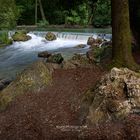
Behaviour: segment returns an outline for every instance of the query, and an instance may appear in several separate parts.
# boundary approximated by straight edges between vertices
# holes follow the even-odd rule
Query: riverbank
[[[47,88],[42,91],[38,92],[27,92],[15,98],[15,100],[10,103],[5,111],[0,112],[0,139],[5,140],[20,140],[57,140],[61,139],[66,140],[88,139],[86,140],[103,139],[113,139],[117,140],[124,139],[133,138],[137,139],[140,133],[140,119],[139,115],[129,115],[125,120],[100,124],[98,126],[94,125],[90,125],[85,121],[87,116],[83,109],[82,113],[80,108],[83,97],[88,89],[93,88],[95,85],[106,72],[102,69],[97,66],[93,65],[88,68],[83,67],[79,67],[71,69],[55,69],[52,75],[52,83]]]
[[[71,26],[63,25],[49,25],[43,28],[44,27],[39,27],[35,25],[20,25],[22,26],[17,26],[16,29],[18,30],[22,30],[22,29],[30,31],[57,31],[61,32],[59,31],[64,32],[76,32],[91,33],[110,33],[110,34],[112,33],[112,29],[111,27],[97,28],[93,26],[87,26],[87,27],[76,25]]]

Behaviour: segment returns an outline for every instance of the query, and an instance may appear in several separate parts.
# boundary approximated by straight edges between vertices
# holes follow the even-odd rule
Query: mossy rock
[[[87,43],[87,45],[91,45],[95,43],[96,43],[96,39],[92,38],[94,37],[89,37]]]
[[[30,92],[36,92],[46,87],[51,84],[52,80],[52,76],[53,66],[48,66],[45,62],[39,61],[31,65],[31,67],[30,67],[22,72],[22,73],[17,76],[16,80],[12,82],[9,86],[2,91],[1,90],[0,97],[0,110],[4,110],[10,102],[14,100],[14,98],[22,94]]]
[[[31,39],[31,36],[27,35],[27,32],[25,31],[19,31],[15,32],[15,33],[12,37],[13,40],[16,41],[27,41]]]
[[[45,37],[46,40],[51,41],[58,39],[57,38],[55,34],[51,32],[48,32]]]
[[[49,56],[46,62],[48,62],[60,64],[62,63],[64,59],[60,53],[59,53],[57,54],[56,54]]]
[[[66,69],[72,68],[83,67],[85,68],[86,66],[88,68],[94,66],[90,64],[92,63],[88,60],[90,59],[87,59],[85,55],[79,54],[74,54],[74,56],[70,59],[68,61],[64,61],[63,63],[63,67]]]
[[[38,55],[38,57],[47,58],[51,56],[52,54],[47,51],[42,51],[44,52],[39,52]]]

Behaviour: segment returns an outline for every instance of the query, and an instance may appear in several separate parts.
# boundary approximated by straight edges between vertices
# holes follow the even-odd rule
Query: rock
[[[55,34],[51,32],[48,32],[45,37],[46,40],[51,41],[58,39],[57,38]]]
[[[5,87],[6,86],[2,83],[0,83],[0,91],[4,89]]]
[[[15,32],[15,33],[12,37],[13,40],[16,41],[27,41],[31,39],[32,38],[28,35],[27,35],[25,31],[19,31]]]
[[[89,101],[89,112],[87,117],[87,121],[94,124],[97,124],[114,120],[120,120],[125,118],[126,117],[131,113],[140,113],[140,73],[137,73],[126,68],[122,68],[118,69],[119,68],[113,68],[110,73],[109,73],[102,77],[101,81],[98,83],[94,89],[88,91],[88,95],[89,97],[88,101],[86,100],[86,105]],[[85,97],[87,99],[87,93]],[[83,101],[83,104],[85,104],[85,101]]]
[[[64,59],[60,53],[59,53],[57,54],[56,54],[49,56],[46,62],[53,63],[61,64],[62,63]]]
[[[0,79],[0,90],[2,90],[8,86],[12,81],[11,79]]]
[[[96,44],[101,44],[103,42],[101,38],[97,38],[95,41]]]
[[[74,47],[75,48],[85,48],[87,46],[84,44],[80,44]]]
[[[93,62],[97,61],[95,59],[95,54],[93,50],[89,50],[86,54],[86,56],[89,60],[89,61]]]
[[[94,44],[90,45],[90,48],[93,49],[99,47],[99,44]]]
[[[109,47],[110,46],[111,48],[112,44],[112,41],[106,41],[102,43],[101,46],[102,47]]]
[[[92,67],[91,62],[84,56],[86,55],[78,54],[74,54],[74,56],[69,60],[63,62],[63,68],[66,69],[71,69],[79,67],[85,67],[83,68],[88,67]]]
[[[0,94],[0,110],[4,110],[8,105],[11,102],[18,96],[24,94],[31,92],[31,93],[35,93],[39,91],[43,90],[43,89],[48,87],[48,85],[51,85],[52,81],[52,74],[54,70],[55,69],[61,67],[57,64],[55,64],[49,63],[49,64],[42,61],[37,61],[28,68],[24,70],[21,74],[17,75],[17,78],[7,87],[2,90]]]
[[[52,54],[47,51],[43,51],[43,52],[38,53],[38,57],[40,57],[47,58],[51,56]]]
[[[99,63],[103,64],[104,65],[112,59],[112,47],[108,46],[109,47],[97,47],[93,48],[86,53],[87,58],[92,62]]]
[[[4,85],[8,85],[13,81],[10,79],[4,79],[0,80],[0,82],[4,84]]]
[[[94,37],[89,37],[87,43],[87,45],[91,45],[96,43],[96,39],[92,38]]]

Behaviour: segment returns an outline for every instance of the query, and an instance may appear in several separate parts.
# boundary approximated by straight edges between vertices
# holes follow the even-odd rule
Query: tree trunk
[[[35,26],[37,23],[37,12],[38,2],[39,1],[35,0]]]
[[[135,45],[137,48],[139,52],[140,50],[140,27],[139,29],[140,21],[140,16],[139,12],[140,6],[140,0],[129,0],[130,6],[129,10],[130,8],[130,22],[131,28],[133,35],[134,40],[135,38]]]
[[[43,8],[41,0],[37,0],[39,1],[40,10],[43,21],[46,21],[46,19]]]
[[[129,9],[128,0],[112,0],[112,26],[113,44],[113,65],[117,67],[127,67],[131,69],[137,69],[137,64],[136,64],[132,55],[131,40],[130,22],[129,19]]]

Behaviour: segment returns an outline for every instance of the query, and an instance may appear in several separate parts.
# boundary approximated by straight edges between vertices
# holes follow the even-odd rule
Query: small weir
[[[61,53],[65,59],[68,59],[73,56],[74,53],[80,53],[84,54],[85,53],[89,50],[89,46],[87,45],[87,47],[83,48],[76,48],[74,47],[80,44],[84,44],[86,45],[89,37],[92,36],[96,38],[103,38],[109,40],[111,39],[111,34],[82,33],[62,32],[53,32],[56,34],[57,38],[57,40],[53,41],[50,42],[45,39],[45,36],[47,32],[41,32],[36,31],[28,33],[32,38],[31,40],[24,42],[15,42],[11,45],[4,48],[0,48],[0,78],[11,78],[16,76],[16,74],[20,72],[27,67],[32,63],[38,60],[39,58],[37,57],[38,53],[39,52],[48,50],[46,51],[48,51],[52,53]],[[9,37],[11,37],[14,33],[14,31],[10,31],[9,33]]]

